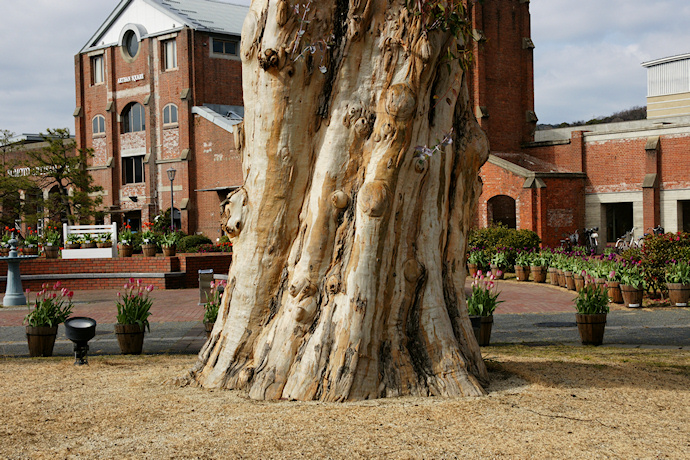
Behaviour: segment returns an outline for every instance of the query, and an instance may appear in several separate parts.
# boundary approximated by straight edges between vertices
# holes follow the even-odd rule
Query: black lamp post
[[[173,182],[176,174],[176,170],[175,169],[171,167],[166,171],[169,179],[170,180],[171,192],[171,217],[170,215],[171,221],[171,228],[173,232],[175,230],[174,223],[174,211],[173,188]]]

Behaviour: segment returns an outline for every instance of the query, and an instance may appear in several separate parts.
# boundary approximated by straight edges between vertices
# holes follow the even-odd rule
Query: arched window
[[[498,195],[491,198],[488,202],[488,210],[491,223],[497,224],[500,223],[504,225],[508,228],[517,229],[516,208],[516,201],[511,197],[504,195]]]
[[[131,103],[126,106],[121,115],[122,127],[122,133],[139,132],[145,130],[145,114],[143,105],[136,103]]]
[[[163,125],[178,124],[178,110],[176,105],[172,104],[169,104],[164,107],[163,112]]]
[[[94,135],[101,134],[105,134],[105,120],[104,116],[100,115],[96,115],[93,119],[92,124],[92,134]]]

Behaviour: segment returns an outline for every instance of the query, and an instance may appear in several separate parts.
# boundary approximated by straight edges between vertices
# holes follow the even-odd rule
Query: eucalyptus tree
[[[337,401],[404,395],[481,395],[488,376],[466,312],[464,293],[466,237],[481,189],[477,172],[488,156],[488,144],[469,107],[465,69],[468,59],[470,28],[462,1],[344,0],[297,3],[285,0],[253,0],[243,27],[241,48],[245,117],[235,139],[243,159],[245,185],[229,197],[223,224],[233,243],[234,259],[216,326],[186,381],[206,387],[247,389],[251,398]]]

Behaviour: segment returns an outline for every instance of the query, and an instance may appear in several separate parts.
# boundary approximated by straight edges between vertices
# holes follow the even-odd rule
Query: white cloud
[[[646,74],[640,62],[690,51],[690,2],[686,0],[532,0],[530,7],[532,14],[532,34],[535,45],[535,101],[537,114],[542,122],[553,123],[591,118],[645,103],[646,91]],[[117,6],[118,0],[33,0],[26,1],[4,1],[0,24],[0,127],[17,133],[45,131],[48,127],[75,127],[72,114],[75,107],[74,56]],[[226,0],[231,3],[248,5],[250,0]]]
[[[535,107],[541,122],[550,123],[579,120],[608,115],[620,110],[646,104],[646,70],[639,64],[648,60],[690,52],[690,29],[686,26],[690,18],[690,4],[685,0],[664,0],[652,2],[640,0],[533,0],[530,5],[532,16],[532,36],[535,43]]]

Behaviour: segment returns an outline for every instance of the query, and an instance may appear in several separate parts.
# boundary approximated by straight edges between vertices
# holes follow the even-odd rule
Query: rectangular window
[[[239,43],[237,40],[225,39],[221,39],[213,37],[211,39],[211,55],[219,57],[233,57],[238,56],[238,47]]]
[[[123,184],[138,183],[144,183],[144,155],[138,155],[136,156],[122,157],[122,168]]]
[[[177,68],[177,62],[176,41],[175,39],[171,39],[163,41],[163,47],[164,69],[165,71],[175,69]]]
[[[99,55],[91,57],[92,82],[92,84],[96,84],[103,83],[104,78],[103,55]]]

